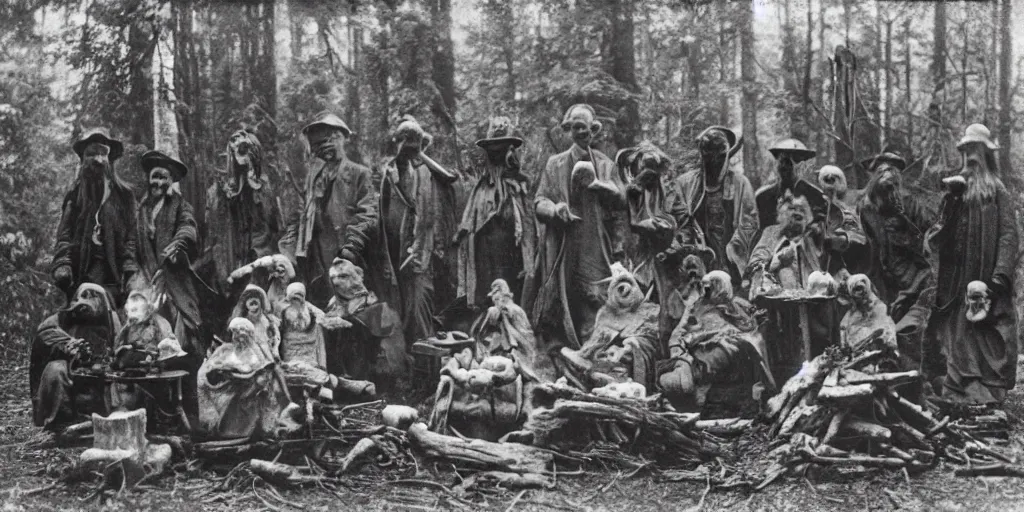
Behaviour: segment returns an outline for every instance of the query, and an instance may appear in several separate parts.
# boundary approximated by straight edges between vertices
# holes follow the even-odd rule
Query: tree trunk
[[[803,127],[804,120],[795,106],[796,99],[799,94],[799,88],[797,84],[797,69],[794,33],[791,21],[790,0],[784,0],[782,7],[782,28],[783,32],[782,45],[782,62],[783,86],[789,101],[787,107],[789,115],[789,132],[798,139],[804,139],[805,135]]]
[[[807,0],[806,12],[807,24],[805,58],[803,73],[803,81],[801,93],[801,113],[808,130],[814,125],[810,121],[811,117],[810,106],[811,99],[810,95],[812,80],[812,67],[814,58],[813,47],[813,40],[814,20],[811,0]]]
[[[295,0],[289,0],[288,8],[290,26],[289,27],[291,39],[290,45],[291,53],[291,64],[293,68],[302,60],[302,51],[304,44],[304,23],[306,19],[306,13],[303,11],[299,1]]]
[[[515,12],[512,7],[512,2],[499,0],[496,3],[504,23],[500,23],[501,33],[502,57],[504,61],[506,78],[505,83],[505,98],[510,104],[514,104],[516,100],[517,88],[515,69],[515,58],[518,47],[516,43],[516,31]]]
[[[1012,116],[1013,108],[1011,88],[1013,69],[1013,46],[1011,26],[1013,0],[1002,0],[1002,15],[1000,27],[1001,36],[999,100],[1000,107],[998,141],[1001,148],[999,152],[1000,167],[1004,176],[1009,176],[1011,172],[1012,139],[1011,135],[1012,129]]]
[[[885,83],[884,106],[885,115],[884,120],[884,138],[887,144],[892,138],[892,133],[893,83],[891,70],[892,64],[892,35],[893,19],[887,18],[885,24],[885,29],[884,70]]]
[[[718,50],[719,60],[719,82],[726,85],[729,81],[729,69],[730,56],[735,54],[729,53],[729,43],[726,37],[727,24],[723,20],[723,16],[718,16],[718,28],[719,46]],[[728,126],[730,122],[729,96],[722,93],[719,97],[719,124]],[[732,6],[727,4],[722,8],[727,9]]]
[[[155,112],[152,69],[154,52],[156,48],[158,33],[154,33],[146,20],[131,23],[129,28],[128,47],[128,56],[130,64],[130,88],[127,100],[127,105],[131,112],[132,126],[129,130],[129,142],[133,144],[142,144],[148,148],[153,147],[154,140]]]
[[[936,2],[934,7],[933,44],[932,66],[931,68],[933,80],[933,103],[941,103],[940,92],[945,88],[946,72],[946,11],[945,2]]]
[[[636,75],[634,36],[634,3],[627,0],[609,0],[606,4],[608,16],[601,46],[602,66],[607,73],[630,92],[638,92],[639,88]],[[638,102],[630,98],[619,112],[614,129],[614,144],[619,148],[633,146],[639,134],[641,126]]]
[[[743,133],[744,140],[743,153],[744,172],[749,176],[758,176],[760,172],[760,150],[757,133],[757,92],[753,14],[753,3],[749,2],[745,4],[738,4],[741,11],[741,79],[743,91],[741,99],[742,103]]]
[[[347,113],[351,129],[355,132],[356,136],[349,141],[348,146],[349,157],[358,162],[363,162],[362,146],[360,136],[363,132],[362,119],[362,98],[359,80],[363,75],[364,63],[363,34],[362,27],[356,22],[351,22],[351,16],[356,14],[353,6],[348,29],[349,39],[349,48],[351,76],[348,77],[347,106]]]
[[[193,0],[181,0],[172,3],[172,18],[174,25],[174,42],[173,85],[176,101],[175,113],[178,127],[179,157],[194,172],[189,172],[183,180],[181,185],[183,197],[194,206],[195,217],[201,233],[205,224],[205,201],[206,183],[204,178],[208,173],[202,156],[204,148],[202,142],[208,140],[204,125],[204,111],[201,95],[200,60],[195,39],[195,29],[196,23]]]
[[[433,81],[440,94],[440,101],[435,103],[433,109],[435,118],[441,121],[440,126],[444,128],[440,135],[437,147],[445,149],[454,148],[452,157],[458,157],[457,147],[450,146],[455,135],[456,96],[455,81],[455,62],[453,41],[451,36],[452,26],[452,0],[430,0],[432,29],[436,43],[432,57],[432,75]]]
[[[908,17],[904,24],[904,74],[905,100],[907,135],[907,148],[908,154],[903,156],[909,160],[913,160],[915,156],[914,145],[914,126],[912,96],[912,70],[911,47],[911,28],[912,18]]]

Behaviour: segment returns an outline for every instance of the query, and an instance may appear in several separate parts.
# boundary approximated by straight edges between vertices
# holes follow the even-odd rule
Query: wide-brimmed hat
[[[515,128],[512,119],[506,116],[496,116],[489,119],[489,124],[485,138],[476,141],[476,145],[482,148],[507,145],[517,148],[521,146],[524,142],[522,138],[514,136]]]
[[[999,149],[998,144],[991,140],[991,135],[990,131],[985,125],[976,123],[968,126],[965,131],[965,135],[957,144],[957,149],[961,150],[965,145],[973,143],[983,143],[988,149],[993,150]]]
[[[94,143],[102,144],[110,148],[108,159],[112,162],[123,155],[123,145],[121,141],[112,138],[106,128],[94,128],[85,132],[82,137],[73,144],[73,150],[81,159],[85,150],[89,144]]]
[[[170,171],[172,180],[176,182],[181,180],[187,174],[188,170],[187,166],[181,161],[158,150],[151,150],[144,153],[140,156],[140,161],[142,170],[148,174],[153,168],[158,167],[164,168]]]
[[[309,131],[314,127],[320,125],[335,128],[340,130],[346,138],[351,137],[354,133],[340,117],[329,111],[325,111],[318,114],[313,121],[308,124],[302,129],[302,133],[307,136]]]
[[[728,156],[731,157],[739,150],[742,145],[742,137],[740,137],[732,130],[723,126],[715,125],[708,127],[696,136],[694,140],[699,149],[700,141],[713,131],[719,131],[723,133],[727,141],[727,148]]]
[[[809,149],[799,140],[790,138],[779,141],[768,151],[777,159],[783,154],[790,154],[794,164],[813,158],[817,153],[813,150]]]
[[[906,161],[896,153],[890,152],[884,152],[877,155],[863,159],[860,163],[865,169],[872,170],[881,163],[886,163],[891,165],[901,171],[906,170]]]

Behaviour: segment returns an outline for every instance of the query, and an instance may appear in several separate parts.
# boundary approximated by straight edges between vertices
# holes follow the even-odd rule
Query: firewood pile
[[[842,468],[891,468],[917,472],[932,468],[942,459],[969,466],[1001,467],[1012,461],[984,440],[983,435],[1005,433],[1008,423],[1005,414],[993,413],[955,422],[948,416],[939,417],[930,407],[922,407],[901,396],[900,390],[922,382],[917,371],[902,372],[884,371],[886,360],[893,356],[888,350],[870,347],[857,353],[849,353],[838,347],[832,347],[802,367],[801,371],[784,385],[780,393],[768,401],[765,414],[774,448],[769,454],[774,463],[758,487],[762,488],[786,472],[801,474],[813,465]]]

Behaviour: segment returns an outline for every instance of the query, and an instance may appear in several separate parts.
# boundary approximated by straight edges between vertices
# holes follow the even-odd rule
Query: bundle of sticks
[[[750,421],[734,419],[701,421],[700,415],[660,410],[661,399],[656,395],[642,399],[605,397],[584,392],[567,385],[555,383],[542,383],[533,388],[533,408],[522,430],[508,434],[507,439],[520,441],[566,453],[586,457],[588,446],[595,445],[627,447],[637,453],[650,453],[674,462],[709,460],[721,454],[723,438],[738,435],[750,427]]]
[[[931,468],[942,458],[969,465],[1009,463],[1010,459],[950,420],[949,416],[939,418],[932,411],[901,396],[899,389],[922,381],[918,371],[884,371],[886,360],[892,361],[891,350],[872,346],[854,354],[835,346],[804,365],[800,372],[786,383],[779,394],[768,401],[765,414],[770,424],[769,436],[779,444],[770,454],[776,461],[759,487],[765,486],[786,471],[802,472],[811,465],[904,468],[911,472]]]

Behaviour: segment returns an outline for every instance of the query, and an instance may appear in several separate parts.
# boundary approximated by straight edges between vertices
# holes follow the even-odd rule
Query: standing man
[[[305,194],[300,211],[294,216],[279,244],[281,253],[287,255],[296,266],[300,279],[307,284],[308,300],[318,307],[325,307],[333,294],[328,271],[337,256],[362,267],[366,266],[363,251],[378,221],[378,209],[373,191],[371,173],[369,169],[348,159],[345,152],[345,142],[353,133],[338,116],[326,111],[301,130],[307,139],[312,153],[321,162],[308,175]]]
[[[255,134],[243,129],[232,134],[227,145],[227,167],[207,192],[205,246],[206,253],[198,267],[204,267],[215,278],[207,280],[231,303],[235,302],[228,278],[232,271],[261,257],[277,253],[281,229],[281,216],[277,200],[262,167],[262,146]]]
[[[749,255],[757,239],[759,221],[752,186],[747,178],[730,168],[730,157],[741,147],[741,141],[732,130],[719,126],[711,126],[701,133],[696,140],[701,160],[701,167],[684,174],[677,179],[677,187],[688,210],[688,218],[681,224],[685,228],[682,238],[684,243],[707,247],[714,251],[714,257],[707,270],[721,270],[729,273],[734,283],[740,283],[746,272]]]
[[[161,309],[160,314],[173,324],[175,335],[183,347],[195,346],[194,354],[204,356],[206,347],[198,338],[202,321],[196,287],[206,286],[198,280],[190,266],[198,252],[197,228],[192,207],[182,196],[176,185],[189,171],[183,162],[156,150],[145,152],[141,157],[142,168],[149,176],[149,187],[139,206],[136,216],[139,272],[140,286],[158,284],[169,300]]]
[[[528,198],[528,181],[521,171],[516,150],[524,143],[521,138],[514,136],[511,118],[500,116],[491,118],[486,138],[477,141],[476,145],[486,153],[486,160],[467,202],[456,237],[459,248],[458,260],[459,270],[458,295],[465,295],[469,306],[475,310],[486,309],[490,301],[488,292],[494,280],[501,279],[510,285],[514,301],[522,301],[524,284],[531,282],[536,244],[536,228],[533,207]]]
[[[114,172],[113,162],[124,153],[122,142],[111,138],[105,128],[90,130],[72,146],[81,159],[78,176],[72,188],[64,197],[51,268],[52,275],[58,287],[64,291],[69,301],[73,293],[82,283],[94,283],[103,287],[115,299],[115,307],[123,303],[128,282],[137,270],[136,255],[135,200],[131,190]]]
[[[435,297],[434,289],[441,288],[435,281],[437,271],[444,262],[444,252],[454,233],[455,220],[453,184],[458,178],[424,154],[432,139],[413,117],[405,116],[391,135],[396,154],[384,162],[379,203],[380,219],[369,270],[373,278],[373,289],[386,303],[399,311],[407,344],[426,338],[436,331],[433,313],[434,304],[449,304],[455,297]]]
[[[611,159],[591,147],[591,143],[602,127],[590,105],[576,103],[566,111],[561,126],[564,131],[571,132],[573,145],[569,150],[550,157],[539,180],[535,201],[536,215],[539,222],[539,245],[534,278],[539,283],[537,297],[532,307],[531,320],[544,342],[549,344],[553,339],[564,341],[570,348],[577,349],[590,338],[597,312],[604,303],[604,286],[598,282],[611,275],[612,256],[610,215],[612,211],[625,209],[625,186]]]
[[[1016,381],[1017,352],[1016,315],[1013,303],[1013,283],[1018,254],[1017,212],[1011,197],[999,176],[995,151],[999,146],[990,139],[990,132],[983,124],[969,125],[957,146],[963,158],[963,167],[958,176],[946,178],[947,192],[942,201],[940,217],[928,234],[928,241],[938,258],[935,308],[930,319],[927,335],[933,350],[940,347],[945,360],[945,377],[942,381],[942,396],[952,401],[970,404],[1000,404]],[[980,288],[982,297],[975,298],[987,303],[986,315],[969,315],[969,288]]]
[[[769,149],[776,162],[775,182],[760,188],[755,194],[761,232],[770,225],[776,224],[777,206],[787,190],[795,196],[803,196],[807,198],[816,214],[824,214],[823,192],[812,183],[797,176],[795,165],[814,157],[816,152],[807,148],[802,142],[796,139],[784,139]]]

